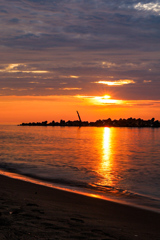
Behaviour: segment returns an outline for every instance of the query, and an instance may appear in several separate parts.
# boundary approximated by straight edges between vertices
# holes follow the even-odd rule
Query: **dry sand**
[[[80,195],[46,187],[10,178],[0,175],[0,240],[7,239],[7,240],[18,239],[84,239],[123,240],[130,240],[134,239],[141,240],[160,240],[160,214],[158,213],[127,206],[112,202]]]

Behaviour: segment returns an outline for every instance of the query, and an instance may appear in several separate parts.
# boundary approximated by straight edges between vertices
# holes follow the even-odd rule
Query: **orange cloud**
[[[150,80],[145,80],[142,82],[147,83],[153,82]]]
[[[59,88],[59,90],[82,90],[82,88]]]
[[[78,79],[79,77],[80,76],[72,75],[66,76],[64,75],[59,76],[62,78],[73,78]]]
[[[94,82],[100,84],[105,84],[109,86],[119,86],[129,84],[133,84],[136,82],[133,80],[125,79],[123,80],[109,81],[105,81],[101,80],[97,82]]]
[[[5,69],[0,69],[0,72],[13,73],[31,73],[40,74],[47,73],[50,71],[40,70],[31,70],[33,69],[29,70],[22,70],[18,68],[26,67],[25,68],[28,66],[25,64],[9,64],[9,65],[4,68]]]

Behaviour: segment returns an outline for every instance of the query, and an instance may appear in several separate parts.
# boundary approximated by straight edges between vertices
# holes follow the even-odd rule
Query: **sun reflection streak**
[[[111,180],[110,175],[109,173],[111,169],[111,165],[112,165],[110,156],[111,156],[110,146],[110,142],[111,132],[110,128],[104,128],[103,141],[103,149],[102,147],[103,151],[102,158],[101,169],[103,173],[105,180],[106,181],[111,184]]]
[[[102,144],[101,154],[102,158],[102,160],[99,166],[99,173],[102,177],[102,178],[99,183],[102,186],[112,186],[112,177],[111,173],[112,167],[111,150],[111,129],[107,127],[105,128],[104,128]]]
[[[107,165],[107,168],[110,164],[109,162],[110,156],[110,128],[106,128],[108,127],[104,128],[103,143],[103,159],[106,167]]]

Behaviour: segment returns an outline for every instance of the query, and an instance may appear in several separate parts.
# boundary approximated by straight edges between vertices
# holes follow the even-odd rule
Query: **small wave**
[[[8,164],[4,162],[1,162],[0,167],[0,169],[4,170],[6,172],[14,173],[35,180],[43,185],[43,183],[48,183],[52,185],[54,188],[54,184],[63,188],[68,189],[77,190],[83,194],[83,193],[90,192],[90,191],[96,195],[96,194],[102,196],[105,200],[105,197],[117,201],[123,201],[128,204],[128,203],[145,207],[153,208],[158,209],[159,212],[160,210],[160,199],[157,199],[151,196],[139,194],[140,193],[135,193],[125,189],[118,188],[111,186],[107,185],[103,186],[96,184],[88,183],[84,181],[78,181],[67,178],[61,177],[50,177],[39,175],[34,173],[25,173],[20,169],[24,168],[23,164],[18,166],[18,169],[16,164]]]

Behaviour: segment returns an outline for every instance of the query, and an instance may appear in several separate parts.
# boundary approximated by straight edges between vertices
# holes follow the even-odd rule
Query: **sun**
[[[107,103],[112,104],[110,103],[114,104],[112,103],[118,103],[118,100],[113,99],[109,99],[112,97],[109,95],[105,95],[103,96],[97,96],[93,98],[93,101],[95,101],[95,103],[99,103],[103,104]]]

